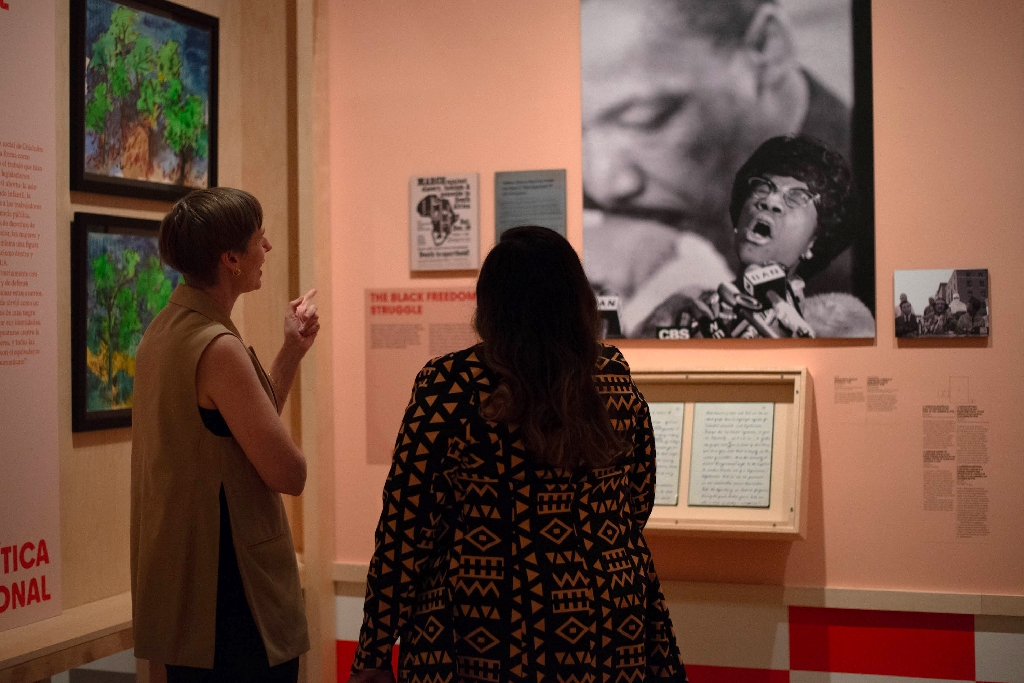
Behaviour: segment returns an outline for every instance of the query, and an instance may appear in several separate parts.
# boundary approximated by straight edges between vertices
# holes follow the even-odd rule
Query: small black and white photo
[[[895,337],[902,338],[988,337],[990,329],[989,282],[988,269],[930,269],[926,270],[897,270],[894,275],[894,299]]]
[[[615,310],[602,311],[608,330],[618,329],[623,337],[660,339],[788,337],[873,338],[875,331],[870,42],[869,0],[581,0],[584,267],[597,295],[615,303]]]

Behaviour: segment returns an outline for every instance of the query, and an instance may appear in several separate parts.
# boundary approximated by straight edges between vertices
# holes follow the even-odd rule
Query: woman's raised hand
[[[316,305],[311,301],[317,292],[317,289],[311,289],[303,296],[289,303],[289,310],[285,317],[284,325],[285,337],[285,344],[297,346],[304,352],[311,347],[320,329],[319,317]]]

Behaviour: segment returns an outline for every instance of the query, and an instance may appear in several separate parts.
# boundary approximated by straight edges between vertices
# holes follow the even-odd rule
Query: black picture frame
[[[134,378],[134,355],[138,342],[152,318],[163,306],[182,276],[159,262],[158,237],[159,221],[76,212],[71,227],[71,300],[72,432],[129,427],[132,423],[130,401]],[[99,271],[115,284],[104,287],[102,304],[95,282]],[[144,302],[140,301],[140,280],[152,295]],[[106,310],[105,327],[98,313]],[[135,255],[129,255],[124,247],[130,247]],[[110,406],[103,405],[108,395]],[[90,317],[95,325],[90,330]]]
[[[173,202],[193,190],[217,185],[219,20],[215,17],[163,0],[70,0],[70,148],[71,190]],[[90,17],[90,8],[112,5],[141,13],[137,29],[153,47],[150,73],[157,73],[160,47],[171,41],[185,44],[178,52],[180,94],[175,98],[163,80],[145,79],[158,84],[148,93],[152,117],[140,112],[142,66],[135,70],[136,82],[128,76],[129,88],[115,114],[113,104],[104,116],[104,131],[110,131],[121,150],[124,135],[129,137],[129,148],[143,149],[140,139],[146,143],[144,159],[140,153],[122,155],[116,171],[103,170],[111,157],[105,146],[107,135],[87,130],[87,122],[98,120],[95,106],[90,111],[87,92],[91,82],[98,79],[94,50],[87,37],[91,18],[96,31],[96,17]],[[197,122],[196,106],[202,105],[202,88],[191,91],[188,84],[203,81],[195,74],[204,74],[206,78],[205,125]],[[202,164],[192,163],[206,149],[205,182],[186,183],[185,174],[198,174]],[[173,107],[176,122],[189,121],[190,125],[172,127],[181,133],[167,134],[167,110]],[[121,120],[121,112],[138,112],[140,118],[124,127],[110,119]],[[145,168],[146,178],[124,177],[123,162],[130,157],[133,170],[128,175],[138,175],[141,168]],[[180,173],[176,182],[160,179],[160,174]],[[158,46],[152,41],[153,35],[170,37]],[[194,61],[197,52],[202,56],[205,47],[206,60]],[[168,138],[181,148],[177,152],[170,148]],[[100,148],[87,158],[93,144]],[[96,105],[97,97],[94,89],[92,104]],[[198,51],[192,43],[198,42]]]

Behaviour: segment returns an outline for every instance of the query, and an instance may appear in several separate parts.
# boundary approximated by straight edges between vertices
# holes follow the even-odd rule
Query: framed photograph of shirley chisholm
[[[173,201],[193,190],[217,185],[218,18],[162,0],[72,0],[70,30],[71,190]]]
[[[871,0],[581,0],[583,263],[598,298],[606,336],[668,340],[782,338],[875,338],[876,328],[873,179]]]
[[[155,315],[165,307],[175,286],[182,280],[181,275],[161,262],[158,249],[159,222],[114,216],[76,213],[72,227],[71,251],[72,379],[72,430],[77,432],[130,426],[136,352],[143,334]]]

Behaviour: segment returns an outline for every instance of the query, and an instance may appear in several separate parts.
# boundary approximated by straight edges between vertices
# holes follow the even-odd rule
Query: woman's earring
[[[237,268],[233,270],[233,275],[238,276],[241,274],[241,269]]]
[[[809,246],[806,251],[802,254],[801,258],[805,260],[810,260],[813,256],[813,254],[812,247]]]

